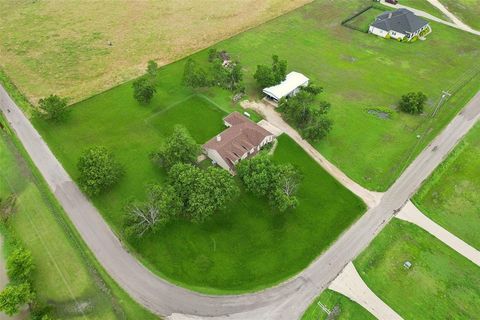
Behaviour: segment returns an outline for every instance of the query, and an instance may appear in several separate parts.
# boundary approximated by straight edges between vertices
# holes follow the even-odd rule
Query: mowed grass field
[[[320,303],[327,307],[331,312],[337,306],[340,310],[339,316],[334,319],[341,320],[374,320],[376,318],[361,306],[343,295],[331,290],[327,289],[315,300],[305,312],[301,319],[302,320],[322,320],[329,319],[327,315],[317,303]]]
[[[88,97],[141,74],[146,61],[153,59],[164,65],[273,18],[311,1],[307,0],[272,0],[256,1],[252,0],[232,1],[211,0],[207,1],[183,0],[153,1],[62,1],[61,5],[56,1],[20,1],[0,0],[0,10],[3,14],[0,24],[0,65],[32,102],[37,103],[38,99],[53,93],[69,97],[74,102]]]
[[[480,251],[480,236],[479,232],[480,224],[480,174],[479,170],[480,166],[480,125],[476,125],[449,157],[433,174],[414,198],[415,202],[424,213],[436,222]]]
[[[263,25],[217,44],[216,48],[225,49],[242,62],[249,98],[260,98],[260,90],[252,77],[258,64],[269,63],[273,53],[289,61],[289,70],[301,71],[326,90],[321,96],[332,103],[331,117],[334,122],[333,130],[327,138],[314,145],[318,150],[353,179],[371,190],[384,191],[392,184],[405,167],[466,103],[480,87],[480,75],[463,86],[476,70],[480,56],[480,37],[432,22],[434,31],[427,40],[413,43],[400,43],[380,38],[341,26],[339,22],[371,3],[367,0],[344,1],[317,1]],[[184,99],[193,93],[180,85],[184,60],[163,67],[157,95],[151,106],[166,106]],[[401,95],[411,91],[423,91],[429,98],[424,116],[413,116],[397,112],[395,108]],[[111,127],[105,120],[99,125],[91,115],[77,113],[79,117],[90,116],[79,123],[74,119],[69,124],[76,131],[90,130],[93,138],[106,135],[103,139],[117,139],[114,134],[109,134]],[[126,100],[131,93],[129,83],[112,89],[98,97],[111,108],[129,105]],[[150,111],[141,109],[132,116],[124,117],[119,113],[108,119],[114,125],[121,122],[124,126],[143,125],[143,119],[150,116]],[[202,93],[226,110],[230,104],[229,94],[219,89],[207,89]],[[433,120],[430,116],[437,104],[443,89],[455,93]],[[371,109],[382,109],[392,113],[391,119],[383,119],[367,111]],[[201,52],[191,57],[206,65],[206,52]],[[131,139],[140,139],[146,135],[142,132],[136,132]],[[84,110],[83,102],[73,106]],[[50,135],[45,127],[44,134]]]
[[[245,192],[225,210],[206,223],[197,225],[182,221],[177,221],[140,240],[131,241],[130,245],[141,261],[152,270],[172,281],[200,291],[216,293],[249,291],[271,285],[287,278],[303,269],[344,231],[365,209],[361,201],[354,196],[330,176],[287,136],[281,136],[274,157],[275,161],[292,164],[299,168],[304,177],[299,193],[300,204],[297,210],[283,214],[273,211],[265,201]],[[191,95],[181,90],[171,91],[161,84],[168,82],[167,69],[160,72],[158,88],[162,90],[152,106],[141,106],[132,101],[130,85],[123,86],[87,100],[72,108],[71,119],[64,124],[57,125],[54,131],[47,130],[43,121],[36,124],[47,133],[44,137],[52,143],[53,150],[73,177],[77,178],[76,162],[83,149],[93,144],[107,145],[126,168],[126,177],[110,192],[93,200],[117,233],[122,234],[125,202],[132,198],[144,199],[145,187],[148,183],[165,181],[165,173],[149,161],[149,153],[157,149],[176,124],[184,124],[199,143],[203,143],[224,129],[222,118],[227,114],[205,96],[200,94]],[[106,124],[98,127],[89,127],[92,120]],[[187,97],[172,103],[176,95]],[[60,143],[74,138],[75,144]],[[125,95],[118,95],[118,89],[125,90]],[[173,93],[164,96],[163,90]]]
[[[24,246],[31,250],[36,268],[33,281],[39,301],[50,306],[55,319],[153,319],[157,318],[140,307],[118,288],[107,288],[94,266],[80,253],[83,248],[79,247],[65,224],[59,217],[58,207],[54,205],[46,194],[48,190],[38,182],[8,136],[4,132],[0,132],[0,162],[2,166],[0,173],[0,198],[6,199],[12,192],[17,195],[17,208],[15,213],[9,220],[9,233],[14,235]],[[10,250],[9,244],[6,240],[6,251]]]
[[[480,0],[440,0],[441,3],[451,12],[457,16],[460,20],[468,25],[474,29],[480,30]]]
[[[410,223],[394,219],[385,228],[373,241],[370,245],[354,262],[357,269],[363,279],[373,292],[405,319],[476,319],[480,311],[480,268],[423,230]],[[409,270],[403,267],[404,261],[409,261],[413,264]]]

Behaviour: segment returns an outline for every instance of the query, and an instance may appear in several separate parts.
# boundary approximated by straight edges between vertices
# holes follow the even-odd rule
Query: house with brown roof
[[[204,144],[203,147],[206,156],[212,160],[212,162],[227,170],[232,174],[235,174],[235,167],[238,162],[254,155],[265,145],[273,141],[275,137],[274,134],[263,128],[238,112],[234,112],[223,119],[225,124],[228,128]]]

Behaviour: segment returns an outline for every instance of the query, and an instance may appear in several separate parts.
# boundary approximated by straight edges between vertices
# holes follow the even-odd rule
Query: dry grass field
[[[103,91],[117,84],[139,75],[145,67],[147,61],[153,59],[164,65],[273,18],[311,1],[307,0],[233,0],[229,1],[215,0],[162,0],[156,1],[138,0],[134,1],[94,0],[87,1],[73,0],[0,0],[0,66],[32,103],[36,103],[39,98],[52,93],[68,96],[73,102]]]

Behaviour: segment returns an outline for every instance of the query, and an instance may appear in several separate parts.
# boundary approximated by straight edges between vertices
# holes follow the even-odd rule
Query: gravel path
[[[433,221],[426,216],[410,201],[409,201],[396,216],[398,218],[413,223],[431,234],[454,250],[468,259],[480,267],[480,252]]]
[[[382,197],[383,193],[373,192],[368,190],[351,179],[322,155],[307,141],[302,138],[299,133],[288,124],[281,118],[280,114],[276,112],[273,105],[263,100],[259,102],[254,102],[246,100],[241,102],[242,108],[252,109],[264,116],[269,123],[278,128],[289,136],[298,144],[323,168],[349,190],[363,200],[369,208],[375,207],[380,201]]]
[[[438,9],[444,14],[451,20],[459,27],[464,30],[470,32],[475,30],[463,22],[448,10],[440,1],[436,0],[427,0],[430,4]]]

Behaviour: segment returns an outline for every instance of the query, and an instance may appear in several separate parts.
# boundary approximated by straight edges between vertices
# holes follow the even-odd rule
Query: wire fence
[[[428,120],[419,125],[414,131],[418,132],[418,139],[409,150],[407,150],[404,157],[390,172],[392,178],[402,173],[406,168],[414,156],[419,153],[424,145],[427,138],[434,128],[433,127],[433,123],[438,116],[442,111],[442,107],[462,89],[472,81],[478,77],[480,77],[480,66],[465,71],[456,81],[445,90],[441,94],[437,100],[436,106],[430,115]]]
[[[355,19],[364,14],[368,11],[371,10],[378,10],[384,13],[385,9],[379,5],[374,3],[361,9],[342,21],[341,25],[354,30],[359,31],[363,33],[368,33],[368,28],[365,29],[364,27],[358,26],[353,23]]]
[[[370,5],[366,7],[355,13],[351,16],[345,19],[341,22],[341,25],[357,31],[365,32],[363,29],[350,23],[352,21],[356,18],[363,14],[374,7],[374,5]]]

